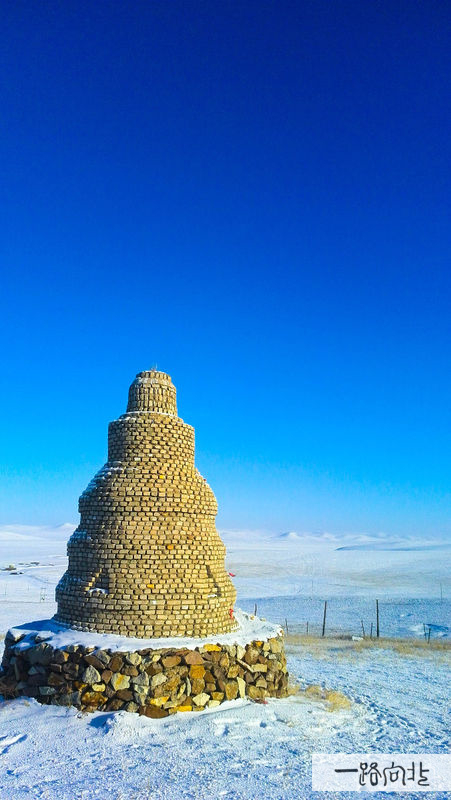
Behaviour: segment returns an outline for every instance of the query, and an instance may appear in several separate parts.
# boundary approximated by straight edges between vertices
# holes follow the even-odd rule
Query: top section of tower
[[[138,373],[129,390],[127,412],[150,412],[166,414],[177,416],[176,393],[176,389],[169,375],[163,372],[153,369]]]

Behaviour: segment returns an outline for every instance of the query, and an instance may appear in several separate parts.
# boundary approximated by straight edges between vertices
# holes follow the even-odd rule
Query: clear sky
[[[77,522],[77,497],[106,458],[107,423],[125,411],[128,386],[137,372],[155,365],[171,374],[178,388],[179,415],[196,427],[197,464],[218,495],[219,527],[433,534],[450,533],[450,194],[450,5],[444,1],[208,0],[64,1],[15,0],[1,5],[1,316],[1,523]]]

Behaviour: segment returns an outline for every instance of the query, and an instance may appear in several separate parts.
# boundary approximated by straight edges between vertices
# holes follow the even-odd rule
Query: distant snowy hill
[[[327,532],[284,532],[276,534],[262,531],[225,531],[220,532],[227,547],[227,562],[230,570],[236,575],[234,581],[240,595],[247,597],[291,595],[341,596],[351,595],[437,598],[444,592],[448,597],[451,593],[451,541],[439,537],[427,540],[412,536],[403,538],[382,533],[377,535],[346,533],[338,535]]]
[[[19,562],[26,562],[31,559],[40,561],[65,556],[67,541],[76,526],[70,523],[65,523],[56,526],[11,525],[0,525],[0,568]]]
[[[6,525],[0,525],[0,541],[17,540],[26,540],[30,538],[37,539],[46,539],[51,538],[55,540],[61,539],[66,540],[75,529],[76,525],[71,523],[65,523],[55,526],[20,525],[18,524]]]

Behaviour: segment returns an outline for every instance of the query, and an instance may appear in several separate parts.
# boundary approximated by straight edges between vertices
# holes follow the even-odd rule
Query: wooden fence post
[[[324,604],[323,624],[322,629],[322,637],[326,636],[325,635],[326,618],[327,606],[327,599]]]

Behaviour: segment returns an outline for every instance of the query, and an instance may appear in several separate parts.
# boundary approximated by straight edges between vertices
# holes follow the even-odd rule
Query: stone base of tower
[[[192,640],[192,648],[185,638],[178,646],[160,647],[162,640],[155,640],[155,647],[115,648],[123,642],[105,642],[106,637],[98,636],[98,644],[58,642],[58,635],[42,628],[42,623],[39,630],[32,630],[29,625],[13,629],[7,633],[0,677],[0,691],[5,697],[32,696],[41,703],[75,707],[85,711],[108,711],[125,710],[156,718],[182,711],[200,711],[208,707],[215,707],[226,701],[245,697],[258,701],[268,697],[286,697],[288,680],[282,630],[273,626],[272,636],[246,642],[244,635],[234,643]],[[62,638],[68,640],[72,633],[76,642],[76,632],[66,629]],[[267,623],[261,626],[262,633],[268,633]],[[255,618],[254,630],[260,626]],[[96,634],[88,634],[92,641]]]

